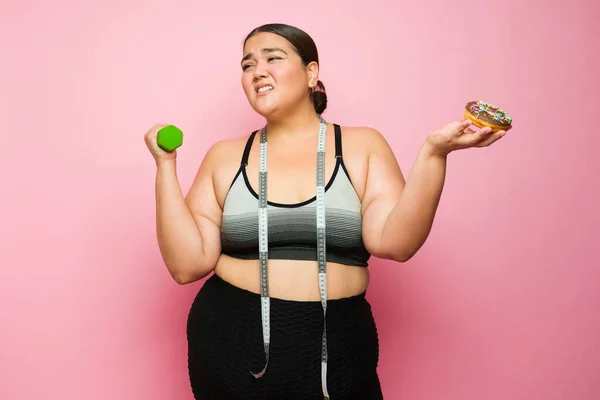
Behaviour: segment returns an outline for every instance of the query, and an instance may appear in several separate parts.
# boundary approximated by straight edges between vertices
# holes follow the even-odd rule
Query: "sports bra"
[[[326,261],[367,268],[370,255],[362,242],[362,225],[361,202],[352,184],[344,163],[342,155],[341,127],[334,123],[336,163],[333,174],[325,188],[326,228]],[[240,166],[233,180],[225,200],[220,234],[222,253],[235,258],[249,260],[259,260],[258,217],[258,195],[250,184],[246,169],[251,146],[258,131],[254,131],[247,141]],[[316,196],[299,203],[285,204],[268,201],[268,237],[269,259],[317,261]]]

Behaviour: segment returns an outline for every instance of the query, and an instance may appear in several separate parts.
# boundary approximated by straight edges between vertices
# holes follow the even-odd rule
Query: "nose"
[[[265,63],[258,61],[254,69],[254,80],[258,80],[267,77],[268,73],[267,72],[267,67]]]

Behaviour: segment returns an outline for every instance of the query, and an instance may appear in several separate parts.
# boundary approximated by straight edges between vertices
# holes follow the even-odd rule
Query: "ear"
[[[317,63],[313,61],[314,62],[310,62],[307,66],[308,78],[308,83],[309,87],[316,87],[318,81],[319,71],[319,67]]]

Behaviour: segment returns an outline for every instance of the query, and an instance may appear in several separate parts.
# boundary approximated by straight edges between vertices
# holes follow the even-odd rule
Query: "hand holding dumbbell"
[[[157,162],[164,160],[176,159],[176,149],[182,145],[183,139],[183,134],[181,130],[173,125],[165,124],[155,124],[145,135],[145,141],[148,148]]]

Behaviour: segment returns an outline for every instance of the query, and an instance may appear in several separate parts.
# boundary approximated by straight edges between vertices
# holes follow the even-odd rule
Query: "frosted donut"
[[[480,100],[472,101],[466,103],[464,117],[472,121],[472,123],[480,128],[488,127],[492,128],[492,133],[501,130],[509,130],[512,126],[512,118],[503,110],[495,106]]]

